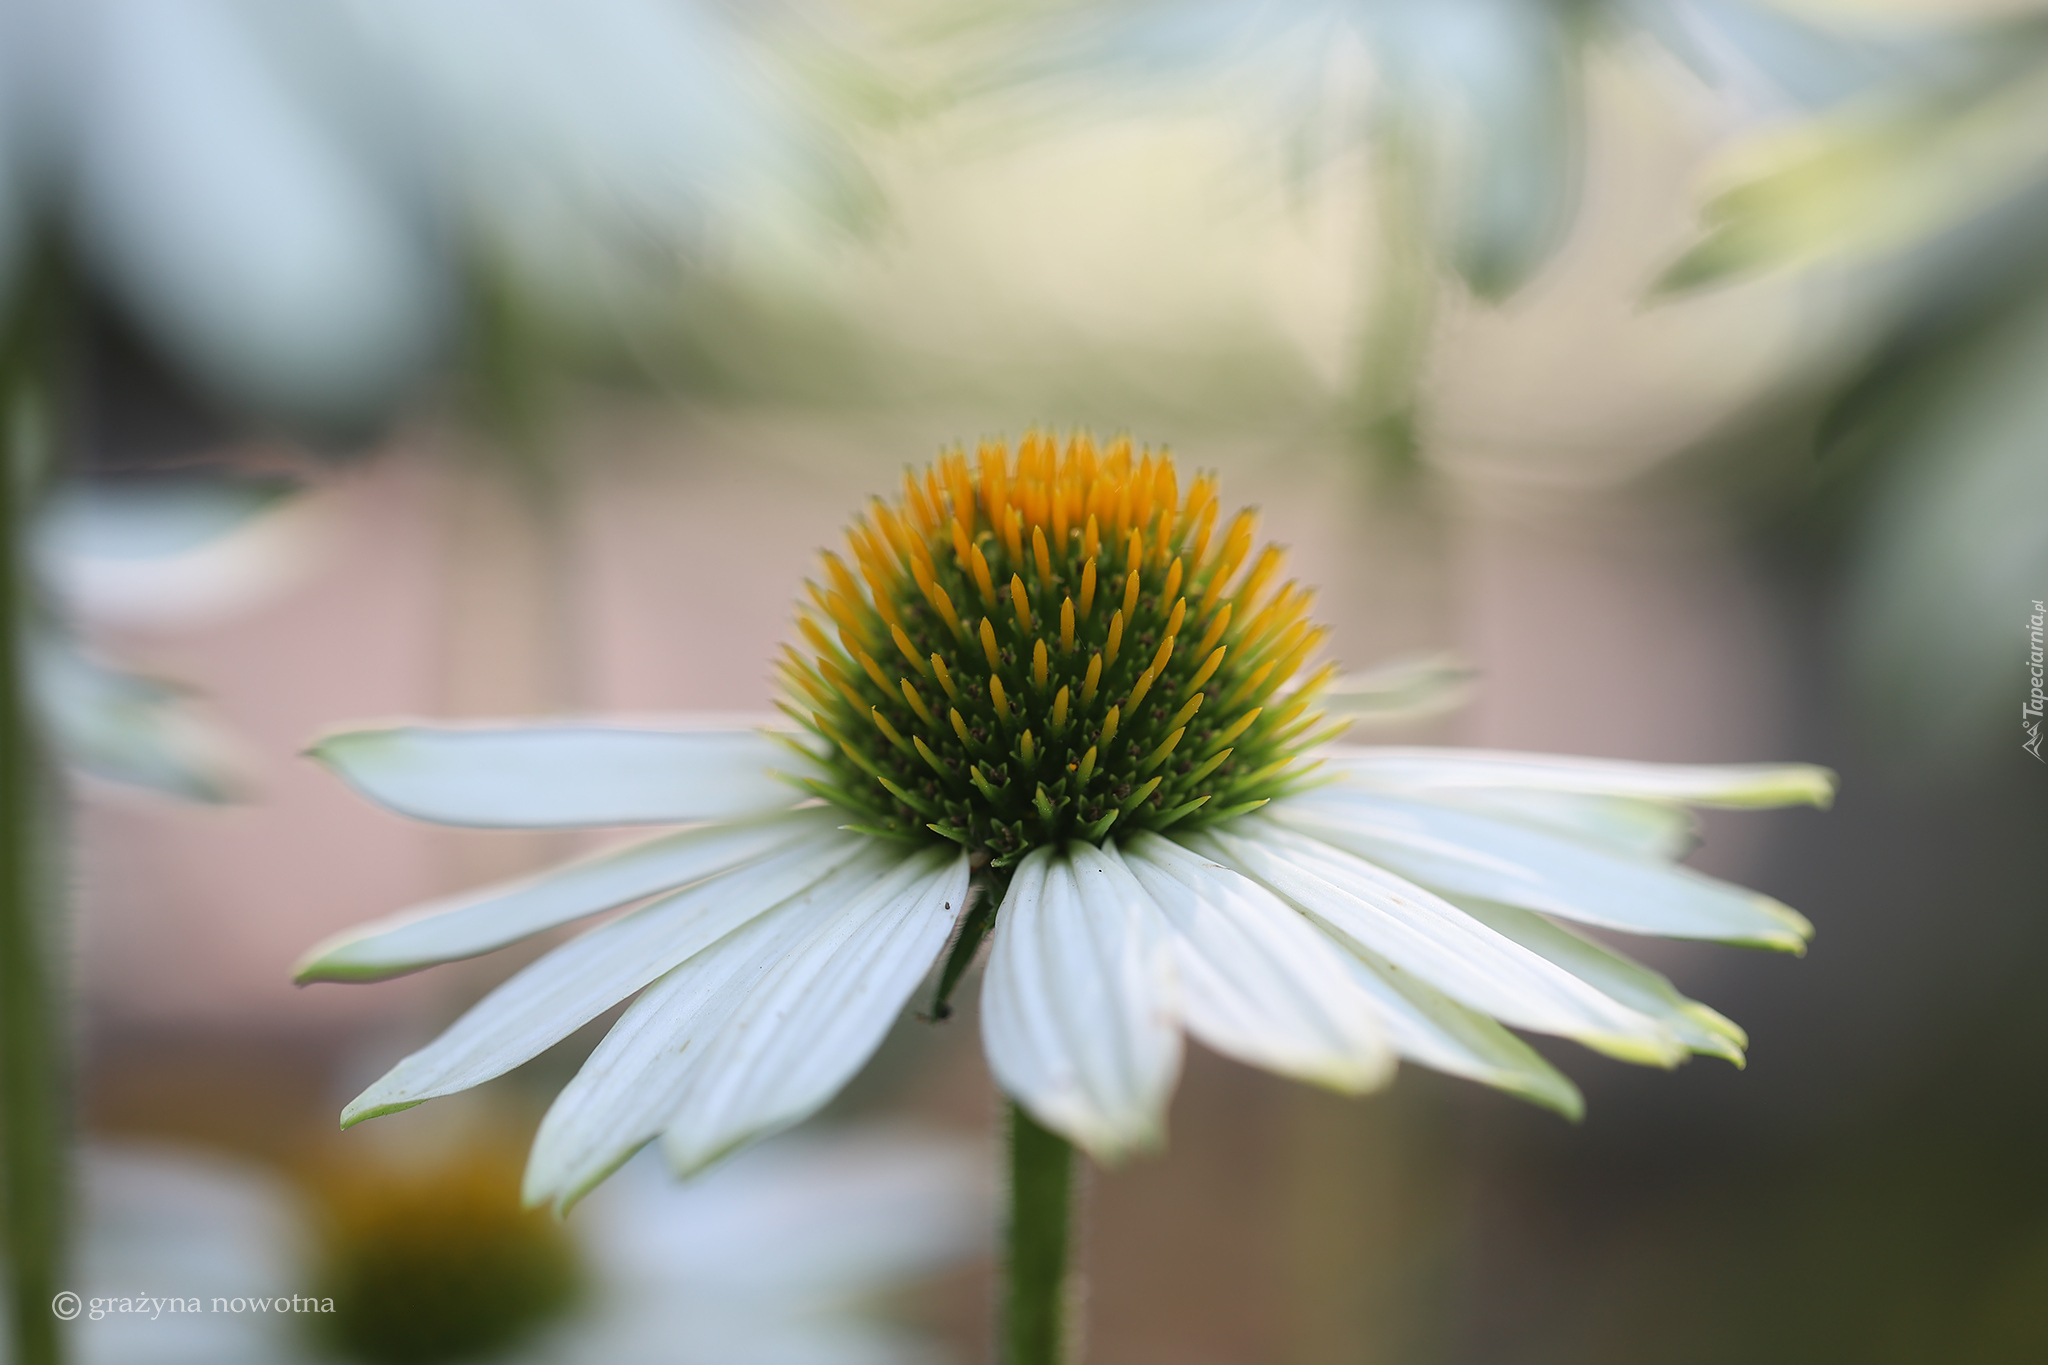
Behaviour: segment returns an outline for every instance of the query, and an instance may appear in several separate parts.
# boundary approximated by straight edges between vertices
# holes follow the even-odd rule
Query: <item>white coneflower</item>
[[[525,1180],[528,1199],[569,1204],[652,1139],[684,1173],[817,1110],[860,1068],[941,956],[939,1008],[986,933],[993,937],[982,998],[983,1043],[997,1083],[1018,1106],[1018,1165],[1066,1159],[1062,1136],[1104,1160],[1159,1141],[1187,1031],[1221,1053],[1348,1092],[1384,1084],[1398,1055],[1577,1113],[1574,1087],[1503,1026],[1562,1035],[1626,1060],[1672,1065],[1695,1051],[1741,1060],[1742,1032],[1653,973],[1557,922],[1799,950],[1811,928],[1776,901],[1669,864],[1686,840],[1685,804],[1759,806],[1828,800],[1831,776],[1810,766],[1680,767],[1491,752],[1341,747],[1317,703],[1331,668],[1303,675],[1324,639],[1275,547],[1256,548],[1251,513],[1223,516],[1212,477],[1181,486],[1170,457],[1034,434],[910,474],[897,505],[876,500],[807,592],[783,669],[790,728],[402,727],[334,734],[313,751],[361,791],[394,811],[444,823],[517,828],[679,823],[690,828],[352,932],[313,950],[299,980],[371,980],[482,953],[597,911],[647,900],[528,965],[347,1107],[346,1124],[467,1088],[521,1064],[626,997],[639,993],[542,1121]]]
[[[494,1144],[464,1143],[432,1162],[376,1161],[322,1169],[311,1206],[253,1169],[174,1150],[102,1148],[85,1155],[78,1356],[89,1365],[394,1365],[463,1360],[485,1365],[794,1365],[898,1365],[935,1360],[930,1344],[872,1311],[876,1300],[971,1253],[985,1213],[970,1146],[931,1136],[877,1129],[787,1136],[681,1188],[647,1162],[625,1171],[572,1227],[521,1213],[508,1195],[517,1182],[517,1156]]]

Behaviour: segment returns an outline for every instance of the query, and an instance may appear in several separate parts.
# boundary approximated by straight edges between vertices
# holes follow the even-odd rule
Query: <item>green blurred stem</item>
[[[471,343],[465,359],[469,415],[487,441],[499,475],[516,496],[532,561],[531,610],[540,649],[533,682],[541,711],[574,710],[588,683],[577,664],[584,656],[576,616],[578,566],[574,546],[576,488],[559,431],[560,395],[551,352],[558,345],[546,316],[519,291],[510,271],[481,252],[471,283]]]
[[[1074,1161],[1070,1143],[1036,1123],[1019,1105],[1010,1104],[1010,1216],[1007,1251],[1005,1312],[1003,1323],[1004,1365],[1058,1365],[1065,1357],[1067,1288]]]
[[[42,763],[28,682],[26,617],[32,602],[26,546],[31,496],[40,463],[39,430],[45,419],[32,339],[16,334],[0,374],[0,456],[0,601],[6,612],[0,627],[0,1211],[11,1314],[12,1359],[22,1365],[54,1365],[64,1357],[59,1324],[50,1303],[60,1290],[65,1247],[66,1178],[63,1037],[52,920],[42,894],[46,888],[41,842]]]
[[[1412,129],[1395,117],[1379,128],[1372,177],[1372,204],[1377,246],[1373,295],[1363,326],[1351,400],[1353,430],[1370,466],[1383,482],[1394,487],[1412,483],[1421,470],[1417,425],[1420,383],[1435,320],[1438,280],[1426,227],[1426,161]]]

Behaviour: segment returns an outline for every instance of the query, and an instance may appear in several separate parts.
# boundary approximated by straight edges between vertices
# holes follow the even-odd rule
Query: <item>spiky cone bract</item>
[[[1254,513],[1223,517],[1213,476],[1196,477],[1183,494],[1172,457],[1074,435],[1064,445],[1034,432],[1021,440],[1013,463],[1002,444],[983,443],[973,463],[957,449],[920,473],[908,471],[896,505],[877,499],[849,531],[850,560],[826,552],[824,583],[812,582],[798,622],[810,656],[789,650],[782,668],[791,716],[825,742],[830,776],[805,780],[813,793],[856,813],[867,832],[911,840],[937,833],[1002,869],[1041,845],[1228,820],[1291,790],[1312,771],[1298,755],[1339,732],[1313,706],[1330,668],[1299,678],[1328,632],[1307,621],[1310,590],[1278,579],[1283,553],[1271,545],[1254,554]]]

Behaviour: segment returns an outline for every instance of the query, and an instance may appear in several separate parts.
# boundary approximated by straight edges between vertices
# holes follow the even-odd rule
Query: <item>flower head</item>
[[[1256,809],[1292,786],[1301,753],[1325,734],[1310,703],[1328,668],[1281,705],[1270,705],[1321,645],[1326,632],[1307,623],[1308,591],[1276,583],[1282,552],[1269,545],[1254,557],[1254,514],[1244,510],[1222,523],[1213,477],[1195,478],[1183,501],[1173,460],[1115,441],[1104,454],[1083,434],[1064,447],[1035,432],[1022,440],[1014,460],[1001,445],[983,444],[974,467],[957,450],[906,481],[898,505],[876,501],[848,536],[857,573],[836,555],[824,556],[829,586],[813,585],[799,624],[814,657],[791,651],[784,667],[796,719],[822,740],[829,777],[804,779],[807,788],[889,838],[917,838],[932,830],[999,869],[1071,838],[1098,843],[1110,832],[1196,828]]]
[[[1670,1065],[1697,1051],[1741,1061],[1744,1034],[1661,977],[1560,923],[1799,951],[1811,926],[1777,901],[1669,864],[1689,846],[1688,804],[1758,806],[1828,801],[1832,777],[1810,766],[1684,767],[1492,752],[1335,746],[1314,707],[1324,672],[1287,691],[1324,639],[1244,513],[1224,522],[1211,479],[1181,487],[1170,459],[1035,435],[912,475],[897,508],[877,502],[852,530],[853,564],[828,555],[783,669],[800,729],[409,726],[332,735],[314,753],[390,809],[448,823],[530,827],[670,823],[691,827],[352,932],[313,950],[300,980],[367,980],[480,953],[602,910],[644,902],[555,949],[512,977],[347,1107],[347,1123],[467,1088],[520,1064],[627,997],[636,996],[544,1119],[525,1176],[528,1199],[571,1203],[651,1139],[685,1172],[816,1111],[862,1066],[943,952],[942,995],[987,931],[992,939],[981,1001],[984,1048],[997,1083],[1043,1124],[1106,1159],[1158,1141],[1188,1032],[1225,1055],[1352,1093],[1384,1084],[1397,1054],[1576,1114],[1577,1091],[1505,1026],[1566,1036],[1625,1060]]]
[[[307,1319],[319,1337],[343,1359],[370,1362],[430,1362],[501,1355],[569,1313],[584,1288],[576,1247],[559,1222],[520,1208],[506,1195],[517,1184],[517,1167],[498,1146],[476,1146],[453,1159],[411,1168],[353,1165],[331,1169],[320,1182],[319,1259],[311,1282],[314,1294],[333,1302],[334,1311]]]

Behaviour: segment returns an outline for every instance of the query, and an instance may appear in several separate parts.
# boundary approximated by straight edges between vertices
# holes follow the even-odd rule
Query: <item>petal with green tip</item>
[[[1350,967],[1361,987],[1373,997],[1383,1025],[1400,1055],[1420,1065],[1488,1085],[1553,1110],[1576,1122],[1583,1114],[1583,1098],[1573,1083],[1498,1021],[1466,1007],[1374,954],[1345,944]]]
[[[1144,833],[1105,853],[1119,854],[1171,925],[1187,1030],[1209,1046],[1249,1064],[1353,1094],[1376,1088],[1390,1079],[1394,1060],[1370,996],[1356,983],[1340,949],[1295,910],[1259,884],[1160,835]]]
[[[1337,746],[1326,754],[1333,768],[1340,768],[1353,785],[1417,796],[1475,788],[1521,789],[1642,798],[1694,805],[1757,808],[1804,804],[1826,807],[1833,799],[1835,780],[1830,770],[1807,764],[1680,765],[1487,750]]]
[[[1747,1036],[1741,1028],[1708,1007],[1686,998],[1661,974],[1537,914],[1511,906],[1473,898],[1455,898],[1455,903],[1480,921],[1542,955],[1623,1004],[1663,1023],[1694,1052],[1722,1057],[1738,1066],[1744,1065]]]
[[[1440,892],[1485,898],[1568,919],[1641,934],[1706,939],[1801,953],[1813,929],[1803,917],[1772,899],[1687,869],[1612,855],[1586,845],[1491,816],[1327,786],[1275,804],[1267,816]]]
[[[737,823],[692,829],[602,853],[528,879],[447,898],[339,934],[312,949],[295,972],[297,982],[378,980],[492,951],[543,930],[725,872],[833,828],[844,818],[834,811],[801,810]]]
[[[1613,1000],[1537,953],[1496,932],[1436,896],[1348,852],[1258,817],[1199,835],[1192,846],[1269,887],[1308,915],[1322,930],[1347,946],[1366,950],[1460,1002],[1514,1026],[1569,1037],[1614,1055],[1652,1064],[1672,1065],[1686,1054],[1682,1044],[1658,1022]]]
[[[660,900],[593,929],[548,953],[494,989],[431,1043],[402,1061],[343,1110],[343,1126],[475,1086],[527,1061],[607,1009],[759,915],[794,897],[828,895],[833,877],[883,856],[871,840],[829,831],[825,835]]]
[[[965,898],[966,856],[929,848],[884,862],[863,860],[820,890],[773,909],[665,974],[632,1004],[553,1104],[537,1136],[526,1179],[526,1199],[567,1206],[667,1126],[694,1138],[700,1163],[768,1130],[795,1122],[829,1099],[872,1051],[936,956]]]

